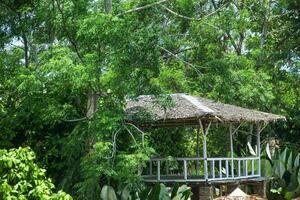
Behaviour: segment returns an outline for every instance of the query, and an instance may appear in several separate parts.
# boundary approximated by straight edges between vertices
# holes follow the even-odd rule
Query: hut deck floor
[[[231,179],[233,178],[228,178],[220,180],[208,180],[207,183],[204,177],[205,176],[188,176],[186,181],[184,178],[184,176],[173,175],[163,176],[160,177],[160,180],[157,180],[157,176],[155,175],[151,176],[144,177],[144,182],[149,183],[154,183],[158,182],[165,183],[188,183],[192,184],[205,183],[216,185],[220,184],[224,184],[229,183],[227,184],[234,183],[244,183],[259,182],[264,181],[267,179],[263,177],[259,177],[251,178],[252,177],[244,178],[237,178]]]

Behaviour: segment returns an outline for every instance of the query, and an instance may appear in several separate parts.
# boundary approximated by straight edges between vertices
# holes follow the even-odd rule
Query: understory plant
[[[148,186],[141,189],[130,190],[130,185],[126,185],[123,189],[116,190],[112,187],[107,185],[103,186],[103,187],[101,191],[101,199],[104,200],[186,200],[190,198],[192,194],[191,189],[191,188],[186,185],[182,185],[180,186],[176,183],[172,189],[165,186],[165,185],[161,183],[158,183],[153,186]]]
[[[300,154],[297,152],[287,148],[283,150],[276,150],[272,155],[269,150],[267,145],[266,151],[267,159],[262,159],[262,167],[264,175],[272,178],[269,184],[270,189],[269,198],[272,199],[285,199],[289,200],[296,197],[300,195],[300,169],[299,171],[300,166],[299,161],[300,163]]]
[[[268,199],[281,200],[285,199],[289,200],[294,198],[300,196],[300,153],[294,150],[288,148],[280,149],[274,149],[276,148],[271,149],[268,143],[267,143],[265,148],[261,148],[261,173],[263,177],[271,178],[268,184]],[[252,156],[257,156],[257,147],[253,148],[249,143],[247,144],[249,152]],[[258,165],[255,165],[255,170],[257,170]],[[248,169],[252,168],[248,165]]]

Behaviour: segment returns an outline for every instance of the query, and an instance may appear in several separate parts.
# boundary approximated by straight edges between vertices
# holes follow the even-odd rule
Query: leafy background
[[[164,134],[166,130],[148,130],[144,146],[140,139],[135,143],[125,127],[129,128],[135,138],[140,138],[140,133],[131,126],[124,124],[123,108],[127,99],[143,94],[187,93],[259,110],[281,114],[287,117],[287,123],[277,124],[266,130],[262,137],[275,137],[281,140],[281,144],[299,151],[299,134],[300,127],[299,26],[299,0],[256,1],[252,0],[236,1],[210,1],[182,0],[157,2],[152,0],[123,1],[113,0],[111,11],[103,8],[111,1],[69,0],[43,0],[19,1],[1,0],[0,7],[0,147],[4,149],[30,146],[37,156],[37,163],[47,170],[47,174],[57,186],[70,194],[76,199],[94,199],[99,197],[101,188],[105,183],[116,187],[123,182],[137,184],[140,177],[128,172],[137,167],[138,163],[146,160],[155,152],[162,155],[195,154],[194,146],[192,130],[168,130],[168,134]],[[211,152],[218,155],[225,144],[216,137],[211,136]],[[117,150],[114,159],[108,159],[112,154],[112,135],[121,128],[117,141]],[[97,97],[95,113],[91,116],[86,116],[91,100],[91,94]],[[168,141],[176,142],[179,146],[165,146]]]

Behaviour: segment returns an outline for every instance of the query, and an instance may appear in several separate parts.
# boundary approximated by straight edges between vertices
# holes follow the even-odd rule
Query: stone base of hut
[[[222,196],[225,197],[235,190],[238,187],[242,189],[245,193],[258,197],[260,198],[258,199],[266,199],[266,190],[267,180],[263,179],[258,179],[256,180],[245,180],[241,181],[217,182],[207,183],[197,184],[191,185],[192,190],[193,194],[191,200],[213,200],[214,198]],[[258,198],[253,198],[256,199]]]
[[[212,185],[202,184],[198,184],[200,185],[196,185],[192,186],[192,190],[193,194],[191,200],[213,200],[214,192],[214,187]]]

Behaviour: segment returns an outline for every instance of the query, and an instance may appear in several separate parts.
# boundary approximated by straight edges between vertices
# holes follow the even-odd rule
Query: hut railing
[[[145,181],[155,181],[178,182],[189,182],[221,180],[238,179],[244,179],[251,178],[260,177],[259,170],[259,157],[251,157],[229,158],[221,158],[217,157],[211,158],[207,158],[207,165],[204,164],[205,159],[196,157],[183,157],[179,158],[152,158],[149,162],[147,169],[143,174]],[[208,168],[205,170],[205,166]]]

